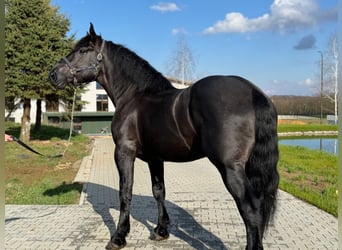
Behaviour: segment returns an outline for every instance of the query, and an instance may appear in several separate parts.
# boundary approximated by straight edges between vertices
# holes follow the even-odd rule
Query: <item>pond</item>
[[[338,142],[337,138],[321,137],[302,137],[296,138],[290,137],[292,138],[282,138],[279,140],[279,144],[285,145],[296,146],[302,146],[308,148],[317,150],[321,150],[337,155],[338,149]]]

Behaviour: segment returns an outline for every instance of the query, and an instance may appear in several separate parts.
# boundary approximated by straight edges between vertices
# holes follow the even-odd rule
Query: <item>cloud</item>
[[[308,35],[303,37],[302,37],[298,44],[294,46],[294,49],[299,50],[301,50],[312,49],[316,47],[315,45],[316,43],[316,38],[312,35]]]
[[[319,22],[337,20],[337,9],[333,9],[326,11],[321,10],[315,0],[274,0],[273,4],[270,7],[270,11],[256,18],[251,18],[245,17],[242,13],[236,12],[227,13],[224,19],[217,21],[214,25],[207,28],[202,32],[205,34],[230,33],[243,33],[248,32],[269,31],[283,33],[290,33],[305,28],[314,26]]]
[[[180,11],[181,9],[177,6],[178,5],[174,3],[158,2],[160,3],[150,6],[150,9],[153,10],[161,12],[161,13],[170,12]]]
[[[308,78],[303,81],[299,82],[299,85],[310,87],[311,87],[316,84],[315,83],[311,78],[310,78]]]
[[[188,34],[187,30],[183,28],[175,28],[171,30],[172,35],[185,34],[183,35]]]

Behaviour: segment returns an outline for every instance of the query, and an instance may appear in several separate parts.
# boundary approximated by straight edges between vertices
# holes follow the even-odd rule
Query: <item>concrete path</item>
[[[165,175],[167,198],[166,206],[171,219],[170,237],[167,241],[157,242],[149,240],[150,233],[157,223],[157,208],[151,193],[151,183],[148,169],[146,164],[138,160],[135,164],[135,178],[131,216],[131,231],[127,239],[127,249],[244,249],[246,241],[244,225],[239,215],[232,197],[227,193],[217,171],[207,159],[187,163],[167,163],[165,167]],[[97,138],[91,155],[83,160],[77,180],[86,182],[81,197],[80,205],[60,206],[6,205],[6,249],[104,249],[111,235],[115,230],[119,214],[118,189],[118,177],[113,158],[114,147],[111,138]],[[269,228],[264,240],[265,249],[338,249],[337,219],[321,210],[297,199],[287,193],[280,191],[278,209],[274,222]]]

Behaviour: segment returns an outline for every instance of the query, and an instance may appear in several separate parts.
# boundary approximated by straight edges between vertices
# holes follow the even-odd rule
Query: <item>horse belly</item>
[[[168,132],[167,134],[165,130],[161,131],[156,131],[155,129],[153,135],[149,136],[150,139],[144,143],[143,149],[142,151],[144,156],[150,158],[157,158],[166,161],[180,162],[191,161],[202,157],[198,145],[194,139],[190,140],[191,144],[187,143],[184,138],[180,138],[179,134],[175,133],[175,131]]]
[[[196,142],[196,133],[192,125],[191,117],[189,113],[190,89],[183,90],[178,90],[162,97],[164,98],[156,106],[156,102],[148,106],[151,112],[146,112],[140,117],[143,117],[143,124],[141,133],[143,137],[143,143],[144,151],[152,156],[154,155],[166,161],[190,161],[199,158],[201,154]]]
[[[175,140],[165,139],[166,140],[161,139],[160,142],[155,148],[156,148],[156,153],[159,157],[165,161],[171,161],[178,162],[191,161],[197,159],[201,157],[200,150],[196,149],[196,145],[187,146],[189,145],[187,145],[183,142],[175,138]]]

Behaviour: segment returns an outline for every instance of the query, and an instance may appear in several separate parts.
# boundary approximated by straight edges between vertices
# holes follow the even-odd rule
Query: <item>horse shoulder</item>
[[[138,114],[137,110],[133,109],[128,111],[126,107],[122,109],[117,109],[114,115],[112,122],[112,133],[114,141],[116,145],[121,145],[129,148],[135,151],[139,151],[140,137],[138,131]]]

